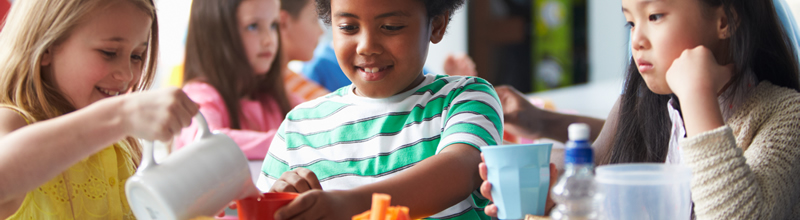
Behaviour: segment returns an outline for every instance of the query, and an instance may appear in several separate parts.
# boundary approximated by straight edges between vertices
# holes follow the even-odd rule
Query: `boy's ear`
[[[442,40],[447,28],[447,26],[449,22],[449,11],[445,11],[443,15],[436,16],[432,19],[431,24],[432,29],[431,30],[431,34],[430,41],[435,44],[439,43]]]
[[[42,56],[40,64],[42,66],[47,66],[51,64],[52,62],[52,55],[51,48],[48,48],[44,53]]]

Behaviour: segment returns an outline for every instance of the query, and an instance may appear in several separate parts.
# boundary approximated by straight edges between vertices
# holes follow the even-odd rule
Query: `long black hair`
[[[794,50],[778,18],[772,0],[698,0],[708,9],[722,7],[728,18],[730,37],[728,48],[730,49],[729,59],[734,65],[734,72],[730,83],[735,86],[742,81],[746,71],[752,72],[758,82],[767,81],[775,85],[800,91],[800,81],[798,81],[798,65]],[[675,95],[659,95],[649,90],[632,57],[631,58],[624,87],[624,93],[621,98],[616,133],[609,155],[605,162],[612,163],[645,162],[664,162],[668,151],[669,132],[672,125],[666,107],[669,99]]]

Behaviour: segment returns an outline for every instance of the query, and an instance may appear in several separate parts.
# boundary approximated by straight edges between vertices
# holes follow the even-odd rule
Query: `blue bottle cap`
[[[587,140],[580,140],[578,141],[570,141],[570,142],[565,150],[565,157],[564,159],[565,163],[578,164],[593,164],[593,151]]]

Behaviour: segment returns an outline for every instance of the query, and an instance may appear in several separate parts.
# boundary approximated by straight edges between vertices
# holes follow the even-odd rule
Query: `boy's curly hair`
[[[464,4],[465,0],[417,0],[423,2],[426,8],[428,18],[432,18],[439,15],[442,15],[448,11],[450,18],[454,12]],[[331,25],[331,0],[316,0],[316,5],[317,11],[319,18],[323,20],[326,25]]]

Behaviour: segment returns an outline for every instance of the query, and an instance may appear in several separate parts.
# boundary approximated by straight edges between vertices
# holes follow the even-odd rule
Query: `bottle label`
[[[578,164],[593,164],[593,153],[592,148],[584,147],[578,147],[576,148],[567,148],[565,151],[565,163]]]

